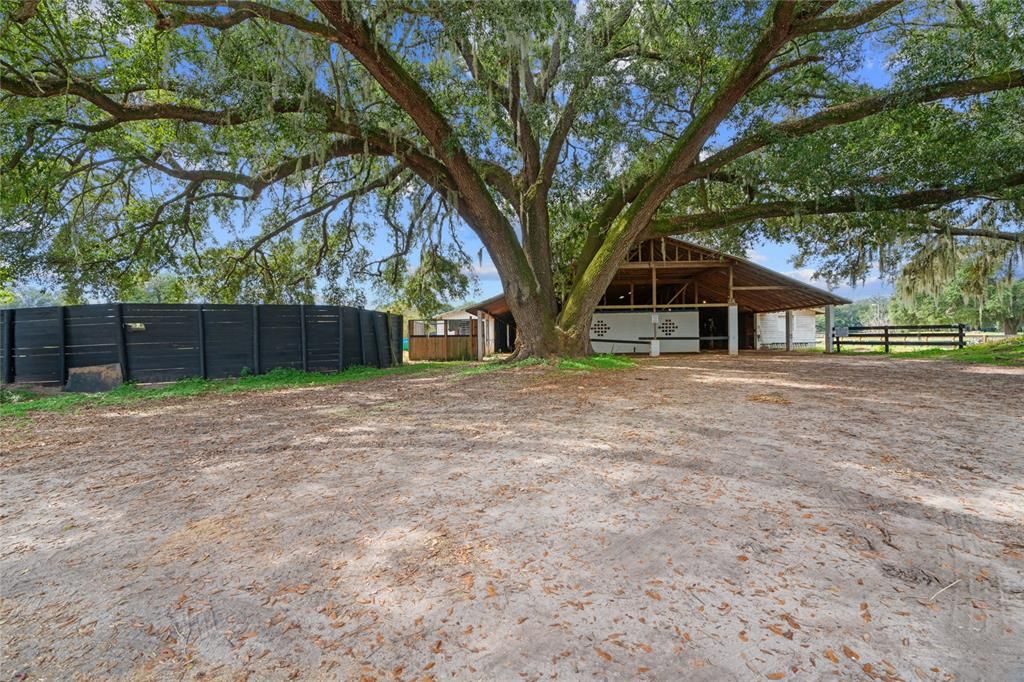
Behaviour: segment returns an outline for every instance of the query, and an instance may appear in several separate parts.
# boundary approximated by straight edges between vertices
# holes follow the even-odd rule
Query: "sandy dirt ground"
[[[665,357],[629,370],[583,373],[534,368],[463,376],[444,373],[297,390],[227,395],[33,417],[29,423],[3,425],[0,659],[3,679],[150,678],[227,679],[572,679],[769,680],[788,679],[1023,680],[1024,671],[1024,370],[882,358],[770,355]]]

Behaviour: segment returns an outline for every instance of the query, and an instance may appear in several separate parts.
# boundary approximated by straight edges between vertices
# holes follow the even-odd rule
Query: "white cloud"
[[[498,281],[500,277],[496,268],[490,261],[484,261],[486,262],[474,264],[470,269],[470,274],[480,280],[485,281]]]
[[[815,286],[821,286],[825,283],[815,277],[815,271],[810,268],[799,268],[801,269],[792,270],[783,274],[790,277]]]
[[[770,258],[764,254],[758,251],[754,250],[749,252],[746,257],[749,261],[756,263],[764,263],[769,262]]]

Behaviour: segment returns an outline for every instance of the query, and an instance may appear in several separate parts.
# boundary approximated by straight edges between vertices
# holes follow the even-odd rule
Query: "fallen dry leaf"
[[[777,393],[769,393],[765,394],[752,394],[747,397],[748,401],[755,402],[772,404],[787,405],[792,404],[792,401]]]
[[[595,648],[595,652],[602,658],[610,662],[615,660],[613,656],[607,652],[599,648]]]
[[[843,644],[842,650],[845,655],[852,660],[857,661],[860,657],[858,653],[849,647]]]

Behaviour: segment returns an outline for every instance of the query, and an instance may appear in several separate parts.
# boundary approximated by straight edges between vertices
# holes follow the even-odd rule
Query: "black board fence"
[[[840,352],[843,346],[881,346],[887,354],[893,346],[926,346],[956,348],[964,348],[966,327],[963,323],[952,325],[894,325],[834,327],[833,338],[836,351]]]
[[[219,378],[265,373],[278,368],[334,373],[353,366],[388,367],[402,363],[402,316],[345,306],[309,305],[131,304],[113,303],[0,310],[0,381],[64,385],[70,369],[119,363],[124,380],[143,383],[172,381],[188,377]]]

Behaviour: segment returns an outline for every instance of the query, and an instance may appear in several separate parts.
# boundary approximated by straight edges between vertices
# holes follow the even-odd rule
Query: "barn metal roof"
[[[731,263],[733,272],[734,298],[739,306],[747,308],[755,312],[766,312],[817,307],[831,304],[836,305],[849,304],[850,300],[752,262],[744,258],[721,252],[673,237],[668,239],[693,250]],[[728,270],[718,269],[700,273],[701,291],[715,293],[723,302],[728,298]],[[780,289],[744,290],[735,288],[749,286],[776,286]]]
[[[697,264],[693,260],[681,261],[677,274],[698,279],[702,299],[718,302],[728,302],[729,272],[731,267],[733,282],[733,296],[738,306],[757,312],[771,312],[850,303],[850,300],[757,264],[744,258],[718,251],[673,237],[666,237],[665,241],[685,248],[688,252],[699,255]],[[502,317],[511,314],[503,293],[464,308],[470,314],[485,312],[495,317]],[[632,269],[620,268],[613,282],[627,283],[632,280],[641,283],[649,280],[648,271],[636,263],[627,263]],[[672,272],[672,260],[666,257],[659,265],[659,280]]]

